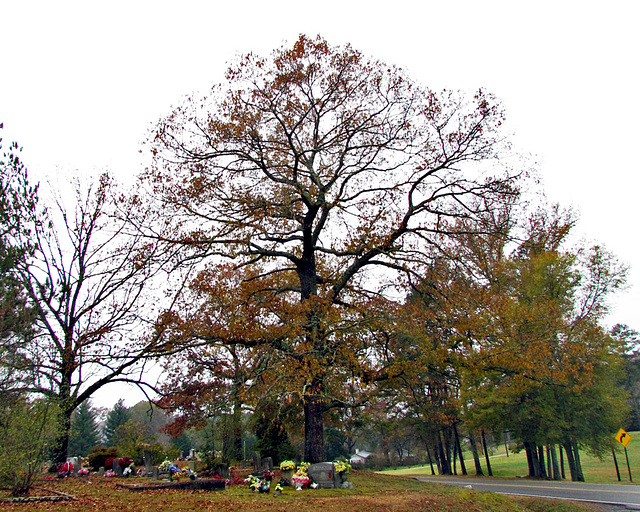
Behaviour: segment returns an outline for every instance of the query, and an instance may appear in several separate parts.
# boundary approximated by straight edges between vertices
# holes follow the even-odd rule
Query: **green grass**
[[[593,483],[618,483],[613,457],[610,451],[606,453],[602,460],[589,455],[583,451],[580,455],[585,481]],[[506,457],[504,447],[500,447],[490,458],[493,476],[507,478],[528,476],[528,467],[525,451],[516,454],[511,453]],[[631,475],[635,482],[640,482],[640,432],[631,432],[632,439],[627,448],[631,470]],[[392,469],[381,472],[385,474],[411,476],[432,476],[429,465],[416,467]],[[629,483],[629,476],[623,447],[616,442],[616,455],[622,483]],[[475,465],[470,455],[465,455],[465,465],[469,475],[475,475]],[[570,480],[570,472],[565,458],[565,476]],[[485,460],[482,456],[481,461],[483,472],[487,475]],[[459,464],[457,473],[461,475]]]

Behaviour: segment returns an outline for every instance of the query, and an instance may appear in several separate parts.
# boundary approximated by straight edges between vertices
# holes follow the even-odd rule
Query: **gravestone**
[[[102,466],[100,468],[99,466],[99,470],[98,473],[100,477],[104,477],[105,472],[105,468]]]
[[[192,460],[196,459],[195,452],[196,451],[192,448],[189,453],[188,460]]]
[[[73,466],[72,475],[74,476],[78,476],[78,471],[80,470],[80,466],[79,461],[77,457],[69,457],[71,458],[67,458],[67,463],[71,464]]]
[[[153,456],[151,452],[147,450],[145,450],[143,454],[143,459],[145,467],[145,474],[147,475],[151,475],[153,470]]]
[[[253,452],[253,472],[256,473],[261,471],[262,469],[261,464],[261,460],[260,456],[257,452]]]
[[[152,473],[151,471],[152,478],[158,480],[159,478],[159,469],[157,466],[153,466],[152,469]]]
[[[123,470],[120,466],[119,461],[118,463],[118,458],[114,458],[112,468],[113,471],[117,477],[122,477],[123,475]]]
[[[68,475],[70,475],[77,476],[78,466],[77,458],[75,457],[68,457],[67,456],[65,465],[61,467],[61,471],[66,471]],[[62,470],[62,467],[66,467],[66,470]]]
[[[307,473],[310,478],[322,488],[338,488],[341,484],[341,480],[338,475],[332,462],[323,462],[321,463],[312,464],[307,468]]]
[[[273,461],[272,457],[265,457],[261,462],[261,471],[272,471],[273,469]]]
[[[214,469],[214,473],[218,474],[221,478],[226,479],[230,478],[229,477],[229,468],[227,464],[217,464]]]

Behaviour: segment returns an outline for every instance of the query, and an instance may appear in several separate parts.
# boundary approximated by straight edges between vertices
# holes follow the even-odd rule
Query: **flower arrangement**
[[[292,471],[296,470],[296,465],[294,461],[290,460],[286,460],[280,463],[280,470],[283,471]]]
[[[168,459],[165,459],[158,467],[159,470],[165,472],[169,472],[170,466],[173,465],[173,462]]]
[[[270,490],[270,482],[264,481],[253,475],[249,475],[245,481],[245,483],[248,483],[251,490],[255,492],[262,493],[268,493]]]
[[[132,461],[132,463],[124,469],[122,475],[126,478],[134,474],[135,469],[135,465]]]
[[[269,481],[273,480],[274,474],[274,472],[269,470],[265,470],[263,474],[263,477],[265,481]]]
[[[81,476],[87,476],[89,473],[88,469],[84,468],[82,468],[78,471],[78,475]]]
[[[104,477],[108,478],[116,476],[114,471],[110,469],[106,471],[105,472]]]
[[[60,466],[57,473],[57,477],[60,478],[65,478],[68,476],[70,476],[72,471],[73,471],[74,467],[73,463],[69,462],[66,462],[61,465]]]
[[[275,487],[274,490],[274,495],[281,495],[283,491],[283,487],[280,482],[278,482]]]
[[[197,477],[197,473],[196,473],[187,467],[183,467],[181,471],[182,476],[183,476],[192,480],[195,480]]]
[[[312,481],[310,477],[304,472],[299,470],[293,477],[292,481],[297,490],[305,489],[309,487]]]
[[[351,472],[352,467],[350,463],[345,460],[341,461],[342,460],[336,460],[338,461],[334,461],[334,464],[336,472],[339,473],[347,474]]]
[[[307,474],[308,467],[311,465],[309,462],[305,462],[303,461],[298,465],[297,470],[298,473],[303,472],[301,473]]]

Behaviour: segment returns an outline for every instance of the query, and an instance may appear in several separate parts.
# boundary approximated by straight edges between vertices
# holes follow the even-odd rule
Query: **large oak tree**
[[[331,47],[324,39],[301,36],[291,48],[283,47],[264,58],[249,54],[227,70],[227,83],[215,87],[204,97],[191,97],[159,123],[151,142],[155,162],[146,175],[172,234],[164,234],[183,247],[185,260],[208,257],[214,264],[228,258],[238,267],[252,263],[260,263],[265,290],[285,297],[291,304],[298,303],[299,334],[285,344],[278,340],[274,347],[297,364],[304,381],[300,393],[305,422],[305,460],[323,460],[323,413],[334,403],[326,388],[333,375],[346,368],[360,379],[347,343],[353,339],[354,325],[366,320],[367,301],[396,287],[398,276],[407,276],[438,253],[439,236],[455,232],[455,220],[489,210],[516,193],[515,175],[502,158],[508,148],[501,133],[503,113],[498,101],[481,90],[472,95],[446,91],[435,93],[412,82],[402,70],[367,58],[349,46]],[[278,274],[279,289],[269,289]]]

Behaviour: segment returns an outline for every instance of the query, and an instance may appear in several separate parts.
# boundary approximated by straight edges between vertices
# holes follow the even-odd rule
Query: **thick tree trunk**
[[[525,441],[524,444],[527,459],[528,469],[528,476],[530,477],[534,477],[535,475],[534,463],[533,458],[531,447],[529,442]]]
[[[65,463],[67,459],[71,424],[71,417],[77,405],[71,394],[71,384],[72,372],[64,370],[61,379],[61,383],[58,395],[54,398],[58,407],[58,413],[56,435],[52,452],[52,462],[55,467],[59,466]],[[66,369],[72,368],[72,364],[68,363],[64,365]],[[67,360],[71,361],[72,359],[70,355],[66,355]]]
[[[323,421],[324,407],[322,392],[323,391],[321,381],[315,381],[309,388],[303,397],[305,432],[305,446],[304,461],[312,463],[323,462],[325,458],[324,443],[324,425]]]
[[[559,466],[558,462],[558,458],[555,445],[550,445],[550,451],[552,467],[552,478],[555,480],[561,480],[561,475]]]
[[[560,467],[561,473],[561,477],[562,479],[566,479],[565,470],[563,448],[562,444],[559,444]]]
[[[527,455],[527,459],[529,467],[529,476],[535,478],[541,478],[542,476],[540,461],[538,454],[538,448],[536,444],[531,442],[524,442],[525,448]]]
[[[74,409],[67,405],[65,405],[65,401],[68,404],[69,399],[61,402],[59,414],[57,420],[56,436],[54,441],[54,445],[52,451],[52,464],[57,467],[65,463],[67,459],[69,441],[71,424],[71,417]]]
[[[550,446],[548,445],[547,444],[545,448],[546,452],[546,470],[547,478],[551,478],[552,476],[552,463],[551,459]]]
[[[570,469],[571,479],[573,481],[578,481],[578,479],[575,461],[571,444],[569,441],[565,441],[563,444],[566,453],[567,459],[568,464]]]

